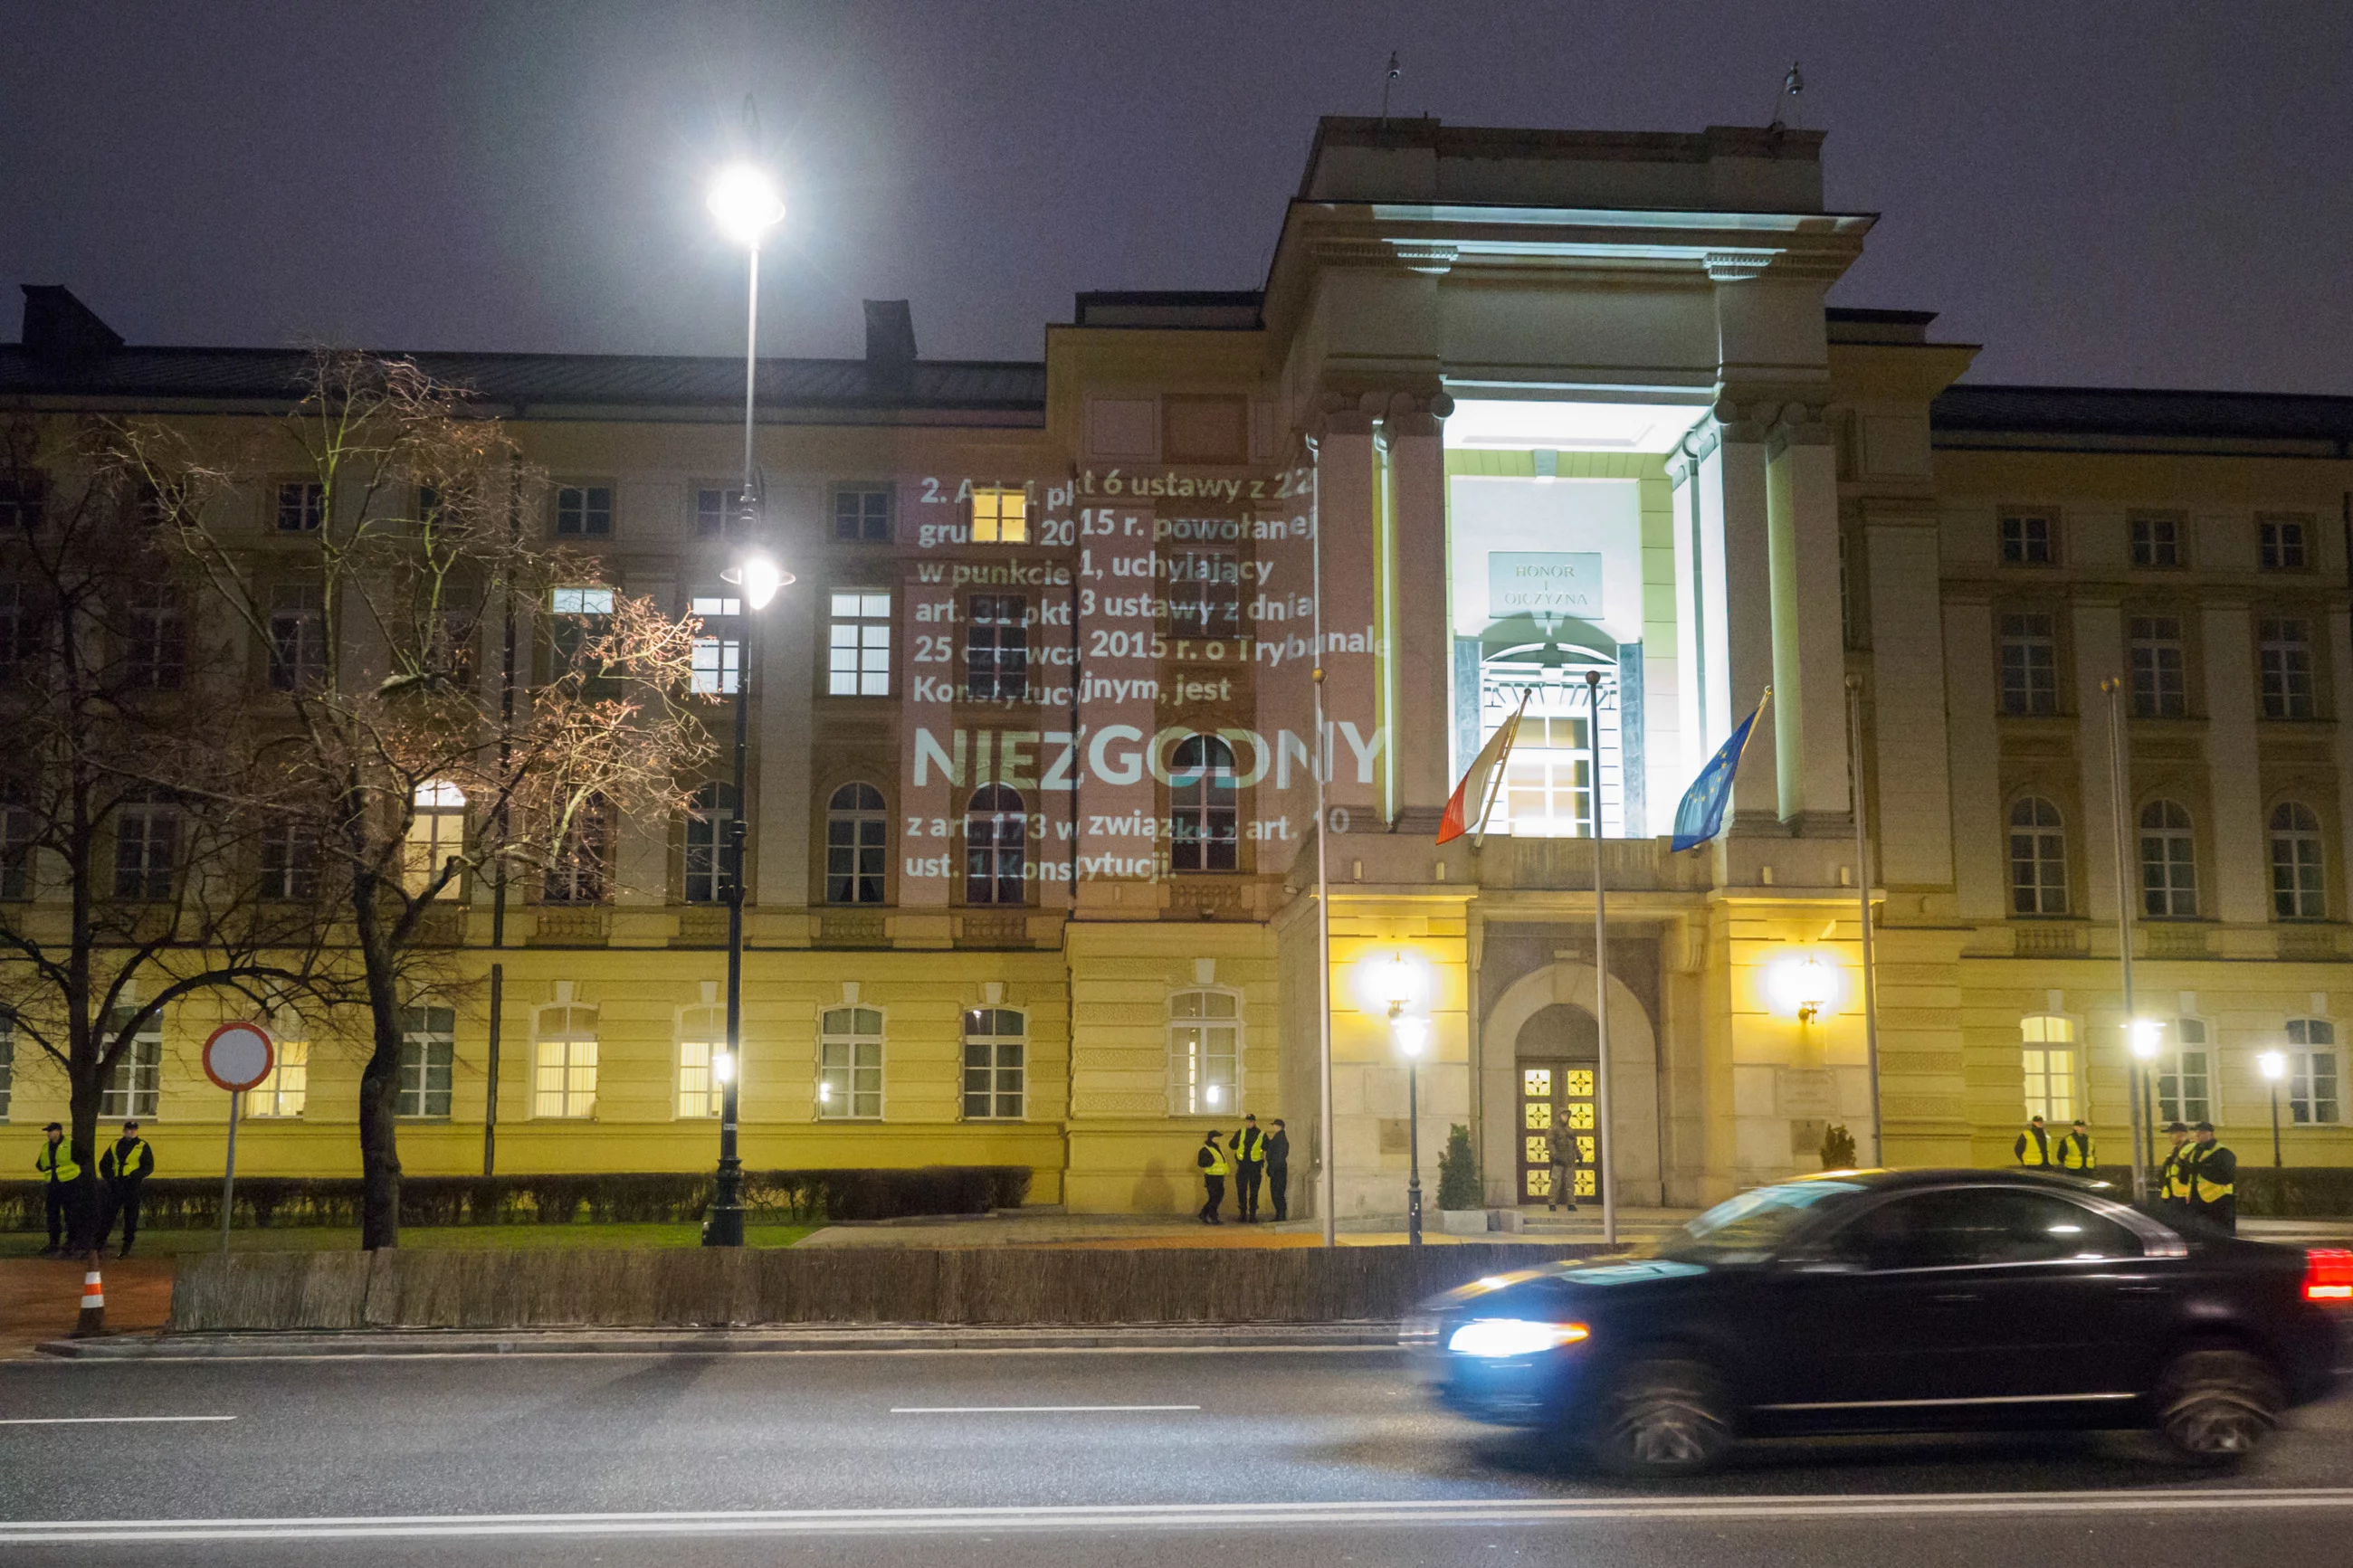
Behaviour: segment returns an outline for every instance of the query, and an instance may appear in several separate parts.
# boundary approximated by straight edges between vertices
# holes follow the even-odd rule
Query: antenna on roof
[[[1799,98],[1805,87],[1799,61],[1793,61],[1783,80],[1768,126],[1769,131],[1779,132],[1789,128],[1799,121]]]
[[[1389,116],[1390,91],[1400,74],[1398,54],[1393,50],[1388,59],[1382,96],[1380,121],[1385,123]]]

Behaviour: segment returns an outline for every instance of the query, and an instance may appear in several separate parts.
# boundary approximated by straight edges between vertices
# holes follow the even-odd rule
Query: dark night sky
[[[2176,4],[1996,0],[1286,4],[1272,0],[646,4],[165,4],[0,0],[0,281],[66,282],[135,342],[278,344],[317,338],[388,347],[725,353],[740,342],[740,258],[710,233],[699,189],[754,92],[795,208],[766,277],[766,353],[857,353],[860,297],[911,297],[926,355],[1032,358],[1079,289],[1256,287],[1319,112],[1372,113],[1388,50],[1405,59],[1393,110],[1461,123],[1661,130],[1765,121],[1792,57],[1808,77],[1800,123],[1824,129],[1831,205],[1885,215],[1835,302],[1942,310],[1939,334],[1988,345],[1971,379],[2353,393],[2353,6],[2343,0]]]

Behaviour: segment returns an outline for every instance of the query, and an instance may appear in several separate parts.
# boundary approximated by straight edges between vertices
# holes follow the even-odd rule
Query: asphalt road
[[[1590,1476],[1533,1439],[1440,1415],[1404,1383],[1391,1352],[895,1353],[0,1364],[0,1563],[620,1564],[1197,1564],[1205,1554],[1247,1550],[1285,1568],[1357,1564],[1544,1563],[1694,1568],[1803,1560],[1828,1568],[2056,1560],[2082,1568],[2166,1561],[2332,1563],[2353,1531],[2353,1394],[2311,1409],[2256,1464],[2221,1479],[2185,1469],[2137,1435],[1757,1445],[1702,1487],[1630,1488]]]

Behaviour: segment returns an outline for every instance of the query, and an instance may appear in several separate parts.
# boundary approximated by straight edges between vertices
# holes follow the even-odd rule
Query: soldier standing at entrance
[[[1566,1130],[1556,1126],[1548,1133],[1547,1142],[1550,1179],[1546,1207],[1549,1212],[1558,1204],[1573,1213],[1577,1211],[1575,1176],[1577,1152],[1574,1137]]]

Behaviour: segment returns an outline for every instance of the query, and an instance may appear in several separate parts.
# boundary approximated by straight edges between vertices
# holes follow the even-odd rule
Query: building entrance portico
[[[1612,1111],[1605,1127],[1600,1109],[1598,1035],[1594,1016],[1595,972],[1589,964],[1562,959],[1516,980],[1495,1000],[1482,1028],[1481,1105],[1483,1183],[1490,1205],[1599,1198],[1599,1175],[1606,1168],[1616,1179],[1620,1201],[1646,1205],[1660,1202],[1655,1037],[1648,1011],[1638,994],[1614,975],[1609,984]],[[1573,1140],[1572,1191],[1554,1194],[1548,1142],[1556,1128]]]

